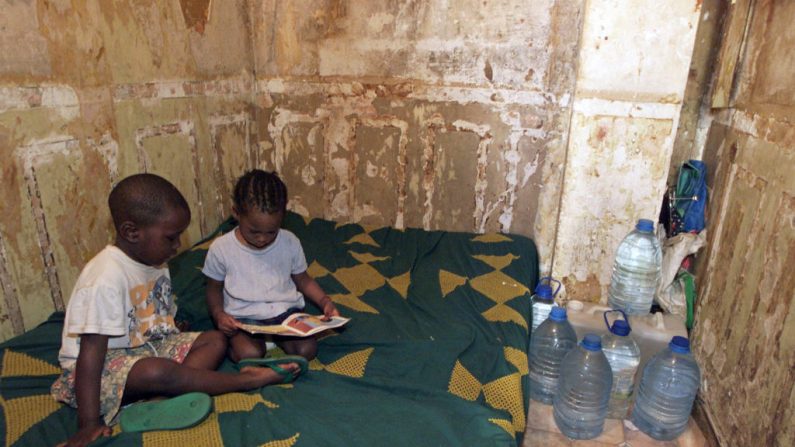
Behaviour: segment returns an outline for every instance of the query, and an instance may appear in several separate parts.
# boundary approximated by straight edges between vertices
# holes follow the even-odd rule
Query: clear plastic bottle
[[[614,311],[605,311],[604,316],[609,332],[602,341],[602,349],[611,367],[613,375],[613,381],[608,408],[608,418],[624,419],[627,415],[634,388],[634,381],[641,357],[640,349],[631,335],[631,328],[623,311],[617,311],[624,314],[624,320],[618,319],[610,325],[607,317],[609,313]]]
[[[612,370],[601,348],[601,338],[595,334],[587,334],[579,345],[565,357],[561,366],[561,376],[558,390],[553,401],[553,413],[556,424],[563,434],[573,439],[593,439],[603,432],[612,382]]]
[[[700,369],[691,353],[688,338],[674,336],[669,344],[668,348],[661,351],[650,360],[643,369],[631,417],[633,424],[652,438],[665,441],[677,438],[686,428],[700,382]]]
[[[531,334],[533,334],[539,325],[548,318],[550,311],[555,304],[554,299],[561,287],[561,283],[551,277],[543,277],[537,285],[531,298],[532,308],[532,323]],[[552,283],[557,283],[558,286],[554,292],[551,287]]]
[[[637,223],[635,229],[624,238],[617,249],[611,281],[608,291],[608,306],[614,309],[620,309],[631,315],[642,315],[649,314],[656,289],[661,279],[662,254],[660,244],[654,232],[654,225],[651,220],[641,219]]]
[[[553,397],[557,390],[561,363],[566,354],[576,346],[577,340],[576,333],[567,320],[565,309],[555,306],[550,312],[548,319],[541,323],[531,338],[529,357],[530,398],[551,405]]]

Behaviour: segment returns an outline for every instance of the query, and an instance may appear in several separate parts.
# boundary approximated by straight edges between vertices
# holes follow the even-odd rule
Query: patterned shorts
[[[100,412],[103,416],[105,423],[110,426],[118,422],[117,418],[121,405],[128,374],[135,363],[141,359],[154,357],[169,358],[179,363],[183,362],[200,332],[184,332],[177,334],[170,335],[163,339],[152,341],[145,345],[135,348],[108,349],[101,376],[100,399]],[[77,404],[74,385],[75,380],[74,367],[64,371],[51,387],[51,394],[57,400],[76,408]]]

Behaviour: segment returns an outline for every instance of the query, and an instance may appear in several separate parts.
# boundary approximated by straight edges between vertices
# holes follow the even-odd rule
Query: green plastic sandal
[[[238,367],[250,366],[265,367],[270,368],[277,372],[283,378],[279,383],[283,384],[290,383],[294,381],[308,370],[308,362],[304,357],[295,355],[288,355],[286,356],[276,357],[254,358],[244,359],[238,362]],[[282,366],[291,363],[295,363],[299,365],[300,369],[296,374],[282,367]]]
[[[208,394],[197,392],[191,392],[170,399],[137,403],[123,409],[120,418],[121,429],[125,432],[139,432],[157,430],[173,430],[191,427],[203,421],[210,413],[212,409],[212,399]]]

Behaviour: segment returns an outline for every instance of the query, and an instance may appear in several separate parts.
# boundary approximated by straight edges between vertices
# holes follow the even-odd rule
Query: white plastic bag
[[[663,259],[662,264],[661,280],[655,298],[657,302],[666,312],[686,317],[686,298],[682,287],[674,281],[680,266],[685,257],[696,252],[706,244],[706,229],[697,234],[691,233],[681,233],[671,238],[666,239],[662,244]]]

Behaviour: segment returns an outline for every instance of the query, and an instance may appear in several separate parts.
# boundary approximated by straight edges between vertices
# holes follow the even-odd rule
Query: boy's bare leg
[[[267,350],[266,345],[265,337],[254,337],[242,331],[239,331],[229,338],[229,353],[230,359],[236,363],[243,359],[254,358],[263,358]]]
[[[298,355],[310,360],[315,359],[317,352],[317,342],[314,336],[304,338],[286,337],[281,337],[275,342],[289,355]]]
[[[201,333],[196,339],[190,349],[182,364],[193,368],[213,370],[217,369],[225,357],[227,348],[227,341],[226,337],[222,332],[213,330]]]
[[[156,396],[172,396],[192,392],[202,392],[212,395],[238,391],[244,391],[265,386],[283,380],[282,376],[272,369],[252,366],[241,368],[240,373],[225,373],[212,370],[195,368],[164,358],[151,357],[139,360],[133,365],[127,378],[123,402],[128,403]],[[295,362],[280,366],[295,374],[300,368]]]

